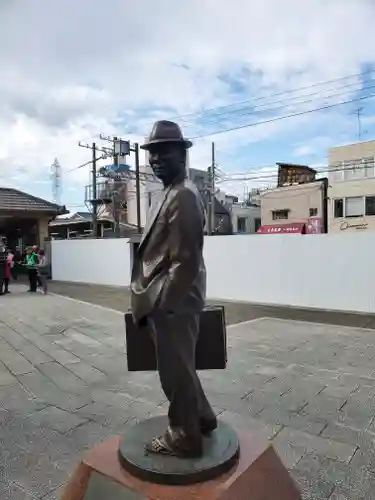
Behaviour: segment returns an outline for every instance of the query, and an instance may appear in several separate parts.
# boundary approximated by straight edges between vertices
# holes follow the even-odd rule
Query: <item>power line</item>
[[[375,164],[374,159],[364,160],[359,159],[343,166],[328,166],[326,165],[314,168],[317,174],[338,172],[352,170],[359,170],[367,168],[370,166],[375,168]],[[257,181],[261,181],[268,180],[274,178],[279,178],[277,173],[264,174],[264,176],[262,172],[253,172],[246,175],[246,174],[239,178],[233,178],[227,177],[224,179],[222,179],[218,182],[242,182],[250,180]],[[235,174],[230,175],[243,175],[233,173]],[[270,166],[272,168],[276,167]]]
[[[305,86],[300,87],[280,92],[268,94],[251,99],[236,102],[231,104],[219,106],[211,108],[206,108],[198,112],[194,112],[170,117],[171,121],[172,119],[178,120],[182,119],[186,117],[192,117],[233,107],[253,102],[257,102],[263,100],[275,97],[279,97],[283,95],[301,91],[336,82],[343,81],[353,78],[363,77],[375,73],[375,69],[370,69],[365,71],[358,73],[347,75],[345,76],[323,81]]]
[[[244,116],[250,114],[262,112],[267,112],[293,105],[297,106],[306,103],[340,96],[341,95],[347,95],[355,90],[348,90],[344,92],[336,92],[342,89],[348,89],[359,83],[354,82],[353,83],[318,91],[306,94],[301,94],[287,98],[281,99],[252,106],[249,112],[249,106],[244,108],[235,110],[232,115],[227,112],[215,114],[215,118],[222,116],[229,118],[236,118],[240,116]],[[318,96],[314,99],[310,99],[305,101],[293,103],[292,101],[306,97],[311,97],[314,96]],[[219,123],[218,119],[212,120],[207,120],[203,117],[200,121],[204,121],[204,124],[209,123]],[[375,87],[370,85],[357,90],[360,91],[364,91]],[[374,79],[367,81],[366,86],[370,83],[375,83]],[[323,91],[324,93],[333,92],[333,95],[322,95]],[[281,104],[281,106],[273,107],[269,106],[275,104]],[[262,109],[265,105],[267,108]],[[245,111],[242,114],[241,111]]]
[[[373,97],[373,95],[368,96],[363,96],[339,103],[335,103],[331,105],[327,105],[315,109],[288,115],[254,123],[230,128],[215,132],[199,135],[192,138],[197,139],[230,131],[278,120],[316,111],[353,102]],[[311,88],[336,81],[341,81],[350,78],[356,77],[374,72],[375,70],[370,70],[365,73],[359,73],[314,84],[296,89],[270,95],[269,97],[276,96]],[[337,90],[350,87],[357,84],[357,82],[334,88],[326,89],[325,92],[335,92],[335,94],[326,96],[318,96],[318,98],[306,100],[295,104],[296,106],[313,102],[319,99],[325,99],[347,94],[347,92],[337,94]],[[274,111],[285,107],[289,104],[284,99],[284,104],[275,108],[267,107],[263,109],[259,110],[259,106],[264,106],[267,104],[258,105],[254,106],[252,111],[238,114],[238,109],[235,117],[253,114],[254,110],[265,112]],[[99,148],[104,154],[96,159],[100,160],[110,157],[110,148]],[[319,94],[320,91],[307,94],[298,95],[288,99],[299,99],[303,97],[307,97]],[[91,161],[89,161],[71,169],[66,173],[70,173],[91,163]],[[208,109],[207,112],[216,109],[222,109],[235,106],[236,104]],[[267,97],[266,96],[242,102],[246,103],[263,100]],[[361,91],[375,88],[375,84],[361,89]],[[269,103],[272,104],[282,103],[283,99]],[[210,120],[209,123],[220,123],[216,120]],[[180,115],[180,117],[194,115],[194,113],[186,115]]]
[[[203,115],[210,113],[217,112],[239,106],[264,100],[271,98],[288,95],[292,93],[299,92],[321,86],[360,77],[364,79],[367,75],[371,75],[375,73],[375,69],[368,69],[368,70],[331,79],[283,91],[264,95],[254,98],[235,102],[230,104],[218,106],[210,108],[205,108],[200,111],[175,115],[171,115],[168,119],[173,120],[198,120]],[[153,125],[153,122],[149,122],[149,126]],[[356,81],[348,86],[356,84]]]
[[[148,197],[149,195],[150,194],[159,193],[164,190],[161,187],[160,189],[156,189],[152,191],[144,193],[140,195],[140,199],[144,199]],[[73,203],[67,205],[71,208],[79,208],[84,207],[84,204],[80,203]],[[127,203],[129,201],[137,200],[136,191],[127,191],[133,193],[135,193],[134,194],[126,199]]]
[[[310,89],[335,82],[344,81],[353,78],[363,77],[374,73],[375,69],[371,69],[364,72],[349,75],[289,90],[258,97],[257,98],[235,103],[228,105],[205,109],[200,112],[191,113],[177,116],[176,118],[196,117],[205,113],[233,108],[242,104],[257,102],[274,97],[283,96],[300,91]],[[327,104],[316,108],[288,114],[247,124],[230,127],[217,131],[206,133],[193,137],[193,139],[198,139],[254,126],[278,121],[284,119],[295,117],[351,103],[360,101],[374,97],[375,93],[365,96],[361,96],[337,103]],[[288,101],[319,94],[322,92],[329,92],[337,90],[332,88],[318,91],[313,93],[290,97]],[[96,160],[108,158],[110,152],[110,148],[99,148],[104,154]],[[269,104],[276,104],[282,102],[281,100],[268,103],[268,107],[260,111],[267,112],[274,111],[278,108],[270,108]],[[236,111],[237,117],[253,113],[260,105],[255,105],[250,113],[238,113],[239,110]],[[297,106],[311,102],[317,99],[311,99],[293,104]],[[348,88],[358,83],[353,81],[353,83],[342,85],[338,88]],[[68,172],[79,169],[91,163],[92,161],[78,166]],[[337,97],[337,91],[334,95],[326,96],[320,96],[319,99]],[[361,91],[375,88],[375,86],[367,86],[366,88],[362,88]],[[288,104],[284,99],[284,103],[280,108],[285,108]],[[229,112],[221,112],[222,115]],[[137,207],[137,213],[140,208]],[[262,105],[267,106],[267,103]]]
[[[338,103],[334,103],[322,106],[312,109],[299,112],[292,113],[260,121],[228,128],[219,131],[202,134],[198,136],[193,137],[192,139],[198,139],[211,136],[251,127],[259,125],[264,124],[275,122],[281,120],[313,113],[319,111],[328,109],[355,102],[361,101],[375,97],[375,93],[365,96],[363,96],[344,101]]]
[[[357,170],[368,168],[369,166],[375,168],[374,160],[370,160],[366,161],[362,161],[360,165],[354,163],[343,167],[338,167],[322,166],[320,170],[316,169],[317,173],[329,173],[345,171],[356,169]],[[227,178],[220,181],[221,182],[245,182],[251,180],[256,181],[260,181],[274,179],[278,179],[278,174],[276,173],[274,174],[267,174],[264,176],[259,176],[249,175],[245,177],[237,179]],[[150,193],[153,194],[161,192],[164,189],[162,188],[141,194],[140,199],[148,197]],[[308,185],[312,183],[308,183],[304,184],[299,184],[301,190],[301,194],[296,194],[296,196],[303,195],[302,191],[306,191],[309,190]],[[72,208],[77,207],[83,207],[83,204],[79,203],[75,203],[67,205]],[[277,185],[276,187],[261,189],[263,188],[259,188],[259,191],[264,191],[265,192],[269,190],[277,189]],[[136,194],[127,198],[127,202],[136,199]]]

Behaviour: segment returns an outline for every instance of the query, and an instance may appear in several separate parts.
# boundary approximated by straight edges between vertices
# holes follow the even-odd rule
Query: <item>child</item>
[[[49,269],[47,258],[43,249],[42,248],[39,252],[39,262],[37,266],[38,274],[40,285],[42,287],[44,294],[47,294],[47,277]]]

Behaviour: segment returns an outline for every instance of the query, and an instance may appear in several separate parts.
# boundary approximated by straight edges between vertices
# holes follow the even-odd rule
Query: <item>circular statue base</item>
[[[141,479],[154,483],[172,485],[184,485],[207,481],[215,478],[229,471],[236,463],[239,457],[239,441],[235,431],[227,424],[219,421],[217,429],[209,436],[204,437],[204,443],[203,456],[199,458],[192,458],[188,459],[155,454],[145,452],[145,446],[156,436],[163,435],[168,425],[167,416],[159,416],[140,422],[130,429],[120,442],[119,450],[119,458],[122,466],[133,475]]]

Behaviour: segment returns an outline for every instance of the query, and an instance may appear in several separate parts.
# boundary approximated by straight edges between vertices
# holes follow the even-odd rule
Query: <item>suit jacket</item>
[[[131,282],[131,306],[133,317],[136,323],[157,309],[161,309],[168,312],[199,312],[204,308],[206,292],[206,272],[203,255],[205,212],[201,197],[195,186],[190,181],[185,180],[163,190],[150,208],[146,225],[137,251],[134,257]]]

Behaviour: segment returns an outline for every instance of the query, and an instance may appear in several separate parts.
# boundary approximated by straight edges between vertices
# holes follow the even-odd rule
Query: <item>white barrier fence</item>
[[[66,240],[55,240],[51,242],[52,254],[52,279],[59,281],[65,281],[115,286],[128,286],[130,281],[130,247],[128,239],[118,238],[120,239],[88,239]]]
[[[207,297],[213,299],[231,300],[264,304],[281,305],[332,310],[367,312],[375,313],[375,233],[358,232],[349,234],[305,235],[255,235],[206,237],[204,251],[208,277]],[[100,240],[69,240],[52,242],[52,272],[54,280],[69,281],[117,286],[128,286],[130,279],[130,244],[125,239],[104,239]]]

